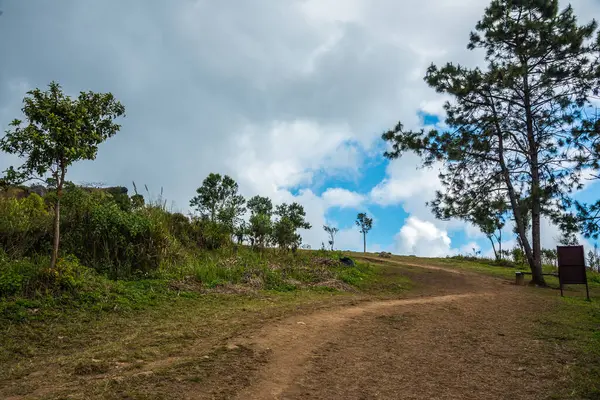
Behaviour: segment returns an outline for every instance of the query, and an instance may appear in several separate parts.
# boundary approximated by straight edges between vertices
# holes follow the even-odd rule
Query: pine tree
[[[431,166],[439,162],[442,166],[441,179],[444,189],[433,206],[435,211],[454,217],[453,210],[466,202],[475,205],[486,202],[489,196],[504,198],[510,208],[535,284],[545,285],[542,270],[540,223],[543,214],[558,222],[571,204],[570,192],[581,186],[581,171],[584,166],[580,161],[589,158],[589,137],[581,134],[588,121],[584,112],[590,105],[589,96],[597,92],[600,37],[595,38],[597,25],[595,21],[579,26],[571,6],[559,11],[558,0],[493,0],[470,37],[469,50],[485,50],[486,69],[468,68],[450,63],[440,68],[431,65],[424,80],[437,91],[451,96],[454,100],[446,105],[448,131],[405,132],[401,123],[382,136],[393,145],[386,157],[397,158],[407,151],[415,151],[423,157],[424,164]],[[531,218],[531,239],[524,223],[523,204]]]

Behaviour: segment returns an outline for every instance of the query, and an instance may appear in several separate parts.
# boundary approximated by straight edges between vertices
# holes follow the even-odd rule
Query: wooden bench
[[[524,285],[525,283],[525,275],[530,275],[533,273],[529,272],[521,271],[517,271],[515,272],[516,278],[516,285]],[[559,277],[558,273],[550,273],[546,274],[541,274],[544,276],[552,276]]]

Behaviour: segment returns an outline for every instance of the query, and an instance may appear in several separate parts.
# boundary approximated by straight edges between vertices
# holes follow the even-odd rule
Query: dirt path
[[[200,315],[189,315],[184,326],[176,324],[146,333],[136,330],[132,340],[163,346],[163,336],[178,334],[186,339],[173,348],[150,360],[142,360],[87,375],[73,375],[71,366],[58,359],[48,367],[41,365],[25,378],[29,385],[18,392],[18,383],[9,391],[11,399],[194,399],[546,399],[565,379],[568,362],[535,336],[536,314],[550,306],[535,289],[514,286],[509,282],[460,270],[385,260],[387,277],[408,276],[416,287],[400,294],[402,298],[382,299],[377,292],[343,297],[335,296],[318,307],[290,308],[287,313],[273,314],[264,319],[255,311],[243,314],[215,315],[208,319]],[[205,335],[198,335],[201,324],[207,322]],[[382,259],[368,259],[381,264]]]
[[[279,398],[285,390],[293,384],[295,379],[303,373],[310,373],[311,363],[307,363],[316,349],[324,345],[329,345],[332,338],[340,335],[339,330],[351,323],[361,322],[358,318],[368,314],[372,317],[378,317],[400,308],[410,308],[417,305],[450,303],[463,299],[486,295],[486,293],[476,294],[451,295],[434,297],[376,302],[332,312],[324,312],[303,317],[292,318],[276,326],[265,327],[258,335],[229,344],[229,348],[236,346],[251,346],[258,351],[272,351],[272,356],[268,364],[261,374],[257,383],[237,396],[240,399],[260,399]]]
[[[250,380],[249,385],[236,393],[236,399],[524,399],[547,398],[565,367],[549,355],[543,344],[530,334],[530,318],[544,306],[523,289],[492,278],[435,267],[423,269],[435,269],[433,282],[419,298],[374,302],[343,309],[290,318],[277,324],[266,326],[249,336],[234,339],[228,345],[229,349],[243,348],[262,356],[264,365]],[[437,296],[426,296],[433,291],[458,293]],[[221,397],[212,392],[210,398]]]

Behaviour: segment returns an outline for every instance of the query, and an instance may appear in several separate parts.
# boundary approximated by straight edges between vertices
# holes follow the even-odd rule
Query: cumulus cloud
[[[208,172],[227,173],[237,180],[244,195],[268,195],[279,201],[299,201],[304,203],[311,224],[319,228],[329,207],[358,205],[359,196],[332,190],[322,198],[309,189],[318,178],[356,175],[365,155],[381,154],[380,133],[401,120],[409,130],[420,127],[419,111],[440,115],[442,99],[421,80],[426,68],[431,62],[457,61],[473,65],[481,61],[482,55],[464,50],[468,35],[489,0],[432,0],[425,5],[420,1],[380,0],[374,8],[370,0],[292,0],[283,2],[270,0],[226,1],[66,0],[59,2],[33,0],[4,2],[0,26],[0,45],[0,131],[19,114],[20,103],[27,89],[46,86],[53,79],[61,83],[68,94],[82,90],[111,91],[128,108],[121,132],[101,147],[96,161],[77,164],[69,173],[70,180],[126,185],[133,180],[156,191],[163,187],[165,195],[183,211]],[[390,164],[387,177],[369,195],[367,200],[383,206],[401,202],[405,210],[422,221],[436,222],[438,230],[446,225],[434,221],[424,204],[438,186],[435,170],[415,170],[416,158],[408,157]],[[597,0],[575,0],[575,9],[585,16],[598,14]],[[305,240],[320,245],[321,233],[305,232]],[[0,155],[0,170],[15,162],[14,157]]]
[[[395,250],[398,254],[424,256],[429,257],[438,257],[447,255],[451,253],[451,239],[446,232],[438,228],[432,223],[427,221],[423,221],[415,217],[409,217],[395,238]]]
[[[325,201],[330,207],[351,208],[357,208],[361,206],[365,201],[365,196],[345,189],[337,188],[329,188],[321,195]]]

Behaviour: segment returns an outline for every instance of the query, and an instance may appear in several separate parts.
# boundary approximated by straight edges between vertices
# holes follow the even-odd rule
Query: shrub
[[[21,199],[11,198],[0,198],[0,247],[12,257],[22,257],[29,254],[38,249],[43,249],[50,248],[52,217],[46,209],[43,199],[36,194],[32,194],[27,197]]]
[[[0,259],[0,297],[5,298],[15,296],[33,297],[50,293],[59,293],[73,290],[82,285],[89,273],[89,269],[81,265],[75,256],[60,257],[54,269],[49,268],[50,262],[48,257],[42,257],[10,259],[3,255]]]
[[[169,222],[170,214],[158,206],[149,206],[132,210],[123,209],[123,202],[117,203],[109,193],[94,191],[90,192],[71,186],[64,195],[65,211],[61,220],[63,227],[63,250],[76,255],[84,264],[94,268],[101,272],[107,272],[113,278],[128,277],[134,274],[147,274],[156,270],[169,254],[168,248],[172,245],[174,240],[169,233]]]

